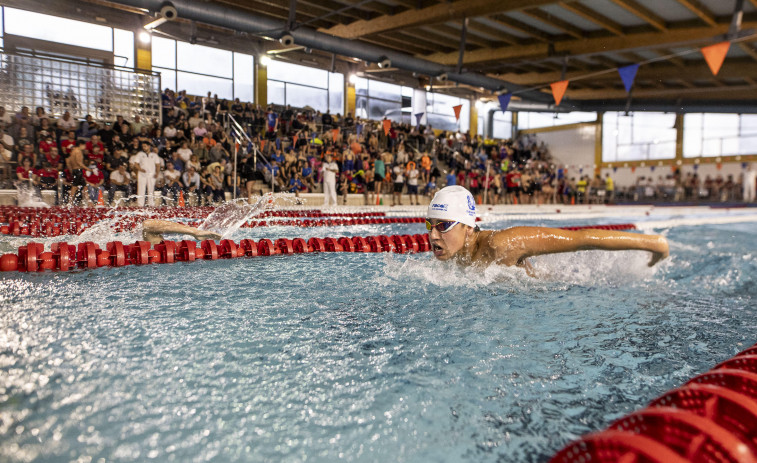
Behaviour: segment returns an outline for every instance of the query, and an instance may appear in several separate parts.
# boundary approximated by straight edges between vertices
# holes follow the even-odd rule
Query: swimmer
[[[221,238],[220,234],[210,231],[197,229],[197,228],[175,222],[151,219],[147,219],[142,223],[143,231],[143,239],[154,245],[163,241],[162,233],[170,233],[190,235],[199,240],[210,239],[216,240]]]
[[[590,229],[574,231],[543,227],[514,227],[497,231],[482,231],[475,224],[476,215],[475,202],[470,192],[461,186],[448,186],[439,191],[429,204],[426,221],[431,249],[438,260],[454,260],[465,265],[476,264],[485,266],[494,263],[510,266],[514,265],[524,267],[530,276],[534,276],[527,258],[538,255],[589,250],[642,250],[651,252],[650,267],[669,256],[668,240],[658,235],[648,235],[608,230]]]

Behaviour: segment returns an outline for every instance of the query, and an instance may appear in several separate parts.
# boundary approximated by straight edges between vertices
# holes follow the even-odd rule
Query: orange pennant
[[[391,121],[387,119],[384,119],[383,122],[383,127],[385,135],[388,136],[390,131],[391,125]]]
[[[339,128],[335,128],[333,129],[332,130],[332,141],[335,142],[336,142],[339,135]]]
[[[459,121],[461,109],[462,109],[462,104],[455,106],[453,106],[453,108],[456,119],[457,120]]]
[[[705,47],[700,50],[704,57],[713,75],[717,75],[730,48],[730,42],[727,41]]]
[[[265,147],[266,140],[261,138],[260,141],[260,145],[261,151],[264,151],[264,147]]]
[[[293,137],[293,147],[296,147],[298,139],[298,137],[299,136],[295,135]]]
[[[103,193],[102,189],[99,189],[98,192],[98,196],[97,205],[100,206],[104,206],[104,202]]]
[[[183,192],[180,188],[179,193],[178,206],[181,207],[185,207],[185,201],[183,193]]]
[[[550,84],[555,102],[556,107],[557,105],[558,107],[567,89],[569,83],[568,79]]]

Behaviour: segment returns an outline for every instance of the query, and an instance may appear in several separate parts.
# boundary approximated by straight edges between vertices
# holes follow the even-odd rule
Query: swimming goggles
[[[460,222],[454,221],[442,221],[436,224],[437,225],[432,225],[430,221],[426,219],[426,227],[429,232],[434,228],[441,233],[446,233],[450,231],[453,227]]]

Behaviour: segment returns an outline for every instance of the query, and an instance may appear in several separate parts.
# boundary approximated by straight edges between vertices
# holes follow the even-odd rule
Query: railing
[[[259,147],[251,139],[243,128],[230,113],[225,113],[225,124],[226,128],[231,134],[235,141],[234,160],[234,167],[233,182],[234,186],[233,193],[233,199],[236,199],[237,172],[238,168],[237,158],[239,149],[241,149],[243,142],[252,147],[253,153],[253,169],[257,170],[258,153],[260,152]],[[268,161],[261,153],[260,160],[268,168],[271,173],[271,191],[274,191],[274,184],[275,178],[271,164]]]

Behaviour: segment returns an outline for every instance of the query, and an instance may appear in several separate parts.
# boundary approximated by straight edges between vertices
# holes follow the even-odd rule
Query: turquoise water
[[[656,268],[647,269],[645,252],[585,252],[533,259],[541,279],[528,278],[521,269],[492,267],[482,272],[433,261],[429,255],[317,254],[102,269],[55,274],[0,274],[0,461],[275,461],[522,462],[543,461],[571,439],[604,426],[757,341],[755,222],[741,224],[680,226],[657,230],[669,236],[672,257]],[[303,229],[273,227],[238,231],[233,238],[421,233],[421,224]],[[485,227],[498,228],[517,224],[566,225],[562,222],[493,219]],[[576,220],[570,224],[631,222],[644,218]]]

